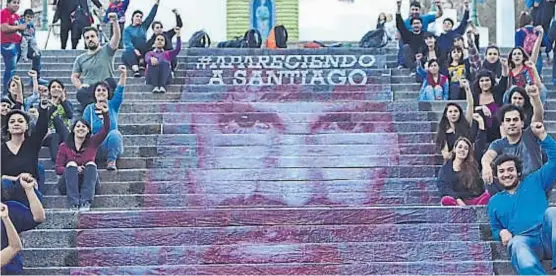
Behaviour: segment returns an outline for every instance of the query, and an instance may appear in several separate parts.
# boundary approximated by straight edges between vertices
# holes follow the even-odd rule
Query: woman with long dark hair
[[[61,186],[65,186],[65,190],[67,194],[68,207],[72,210],[87,211],[90,209],[93,199],[98,179],[98,173],[95,161],[97,150],[106,137],[110,129],[110,120],[108,104],[103,102],[100,106],[103,118],[103,128],[97,133],[91,136],[91,127],[87,121],[83,119],[78,120],[73,126],[70,134],[64,143],[61,144],[56,160],[56,173],[62,176],[59,183],[60,190],[64,190]]]
[[[50,152],[50,156],[53,163],[56,163],[56,158],[58,151],[59,145],[65,140],[68,135],[68,129],[70,128],[73,117],[73,106],[66,96],[66,92],[64,84],[59,80],[55,79],[50,81],[48,88],[50,96],[49,103],[50,101],[51,107],[49,129],[49,133],[43,141],[43,145],[49,148]]]
[[[503,76],[501,80],[497,83],[496,82],[495,75],[491,72],[487,70],[482,70],[477,73],[475,82],[473,86],[474,106],[474,111],[482,115],[484,119],[487,133],[487,144],[501,137],[500,132],[500,123],[496,115],[498,110],[503,104],[503,96],[507,88],[507,77]],[[503,64],[503,75],[507,74],[507,66]]]
[[[438,175],[437,185],[442,197],[440,205],[447,206],[487,205],[491,195],[486,190],[479,171],[479,164],[477,161],[482,155],[485,145],[485,125],[481,115],[475,113],[472,118],[477,122],[479,130],[479,134],[474,144],[468,138],[462,137],[455,141],[454,152],[451,157],[441,168]]]
[[[465,137],[473,141],[471,128],[473,121],[472,117],[473,111],[473,97],[467,80],[463,80],[462,85],[467,94],[467,107],[466,114],[464,114],[462,109],[457,103],[448,103],[445,108],[441,119],[438,125],[436,136],[436,147],[440,150],[444,160],[448,160],[452,154],[453,147],[456,140],[460,137]]]

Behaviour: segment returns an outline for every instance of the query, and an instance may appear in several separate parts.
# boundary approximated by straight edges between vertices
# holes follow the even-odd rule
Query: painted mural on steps
[[[180,197],[165,198],[149,197],[144,207],[179,206],[326,206],[330,205],[349,206],[371,206],[383,204],[405,204],[406,197],[384,189],[385,185],[400,185],[391,179],[397,177],[433,176],[434,171],[410,166],[414,164],[428,164],[434,160],[400,160],[400,143],[409,138],[399,134],[406,126],[394,118],[389,69],[384,69],[385,59],[381,56],[346,51],[320,55],[291,51],[284,55],[252,54],[209,55],[206,51],[198,55],[193,50],[188,57],[188,77],[184,86],[181,104],[163,111],[163,134],[185,134],[181,137],[161,135],[157,142],[158,154],[167,157],[150,172],[145,194],[173,193],[176,188],[189,194]],[[160,187],[160,181],[173,181],[177,187]],[[411,126],[416,129],[424,125]]]

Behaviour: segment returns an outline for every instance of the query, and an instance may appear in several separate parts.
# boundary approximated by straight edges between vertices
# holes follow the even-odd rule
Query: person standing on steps
[[[104,103],[108,105],[110,116],[110,131],[99,148],[96,160],[102,160],[107,162],[107,170],[113,171],[117,170],[116,161],[124,151],[123,141],[123,137],[121,133],[118,129],[118,117],[123,99],[127,76],[126,67],[122,65],[118,68],[121,74],[118,86],[115,90],[113,97],[109,100],[110,89],[108,85],[102,82],[94,85],[94,91],[95,103],[89,104],[85,109],[83,115],[83,119],[91,125],[93,135],[98,133],[103,129],[105,116],[103,114],[103,109]]]
[[[123,33],[124,52],[122,54],[122,60],[125,65],[133,71],[134,77],[138,78],[141,77],[140,71],[145,69],[145,54],[150,50],[150,46],[147,41],[146,34],[156,15],[160,0],[156,0],[154,5],[146,19],[143,22],[143,12],[139,10],[134,11],[132,15],[132,23],[130,26],[126,27]]]
[[[177,9],[172,10],[176,17],[176,27],[172,28],[172,29],[165,32],[163,30],[163,26],[161,22],[157,21],[153,22],[152,26],[153,34],[147,43],[148,43],[150,49],[153,50],[156,48],[155,43],[156,36],[161,34],[164,35],[165,41],[164,50],[170,50],[174,49],[172,42],[173,37],[176,36],[176,28],[182,29],[183,23],[180,15]],[[174,71],[177,67],[177,56],[171,59],[172,71]]]
[[[145,58],[147,63],[146,78],[146,83],[153,86],[153,93],[166,93],[166,86],[171,83],[172,79],[171,71],[172,73],[172,60],[176,60],[181,48],[181,39],[180,28],[176,27],[174,31],[177,35],[177,44],[175,49],[171,50],[164,50],[166,36],[162,34],[156,35],[155,44],[155,49],[147,53]]]
[[[56,11],[54,16],[53,23],[58,22],[56,21],[61,20],[60,31],[61,46],[65,51],[70,30],[71,32],[71,39],[72,49],[76,49],[82,34],[84,34],[86,28],[90,27],[93,22],[89,4],[91,2],[98,8],[102,8],[102,3],[98,0],[55,0],[53,5],[56,5]],[[85,47],[88,47],[87,42]]]
[[[22,37],[20,33],[27,29],[27,24],[20,24],[20,18],[17,12],[20,6],[20,0],[7,0],[7,7],[0,11],[0,29],[1,33],[0,37],[1,49],[1,54],[5,65],[2,85],[2,95],[6,95],[8,88],[8,81],[15,75],[17,64],[21,56],[21,45]],[[34,56],[29,55],[28,57],[32,60],[32,70],[37,72],[39,83],[47,83],[47,81],[40,79],[41,59],[40,55]]]
[[[91,127],[87,121],[83,119],[78,120],[73,126],[71,132],[66,140],[60,147],[56,160],[56,173],[61,176],[59,186],[64,185],[67,196],[68,207],[72,210],[87,211],[90,209],[93,199],[98,181],[98,173],[95,159],[98,147],[102,144],[109,132],[111,123],[108,105],[105,101],[104,103],[99,104],[101,113],[103,117],[103,126],[97,134],[91,136]]]
[[[89,104],[94,102],[94,91],[91,85],[100,82],[107,82],[111,89],[115,89],[116,85],[114,78],[113,66],[114,56],[116,52],[120,38],[119,24],[117,24],[117,15],[113,13],[108,16],[111,18],[113,31],[115,34],[111,39],[109,44],[100,47],[99,38],[99,33],[97,29],[93,27],[86,28],[83,34],[88,49],[86,53],[79,55],[74,62],[71,78],[73,85],[78,89],[76,97],[81,106],[81,111]]]
[[[125,27],[124,25],[125,23],[125,14],[128,8],[130,0],[110,0],[109,6],[108,7],[106,11],[106,14],[103,20],[104,23],[109,23],[110,19],[108,15],[111,13],[116,13],[118,16],[118,22],[120,29],[120,37],[123,37],[123,31]],[[122,40],[120,38],[120,40],[118,48],[121,49],[123,48]],[[112,32],[110,37],[112,37],[113,33]]]
[[[552,268],[556,268],[556,240],[556,212],[556,208],[550,207],[546,193],[552,190],[553,185],[556,181],[556,141],[548,134],[542,122],[533,122],[530,130],[541,146],[547,152],[548,162],[534,172],[525,177],[523,167],[528,162],[517,156],[505,154],[498,157],[492,165],[492,169],[499,185],[505,189],[493,196],[488,205],[488,213],[493,238],[507,247],[513,268],[519,275],[547,275],[541,262],[542,259],[552,259]]]

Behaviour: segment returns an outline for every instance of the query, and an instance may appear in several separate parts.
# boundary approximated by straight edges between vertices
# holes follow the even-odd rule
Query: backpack
[[[287,48],[288,34],[287,29],[282,25],[278,25],[273,28],[272,28],[266,41],[266,47],[272,49],[283,48]]]
[[[211,43],[210,37],[209,36],[205,31],[201,30],[196,32],[191,36],[191,37],[188,42],[189,48],[206,48],[210,47]]]
[[[255,29],[249,29],[245,34],[242,43],[241,48],[260,48],[262,44],[262,39],[261,35],[259,31]]]
[[[532,53],[538,36],[534,31],[530,31],[525,27],[522,28],[522,29],[525,33],[525,37],[523,43],[523,48],[527,54],[531,55],[531,53]]]
[[[217,45],[218,48],[241,48],[244,40],[243,37],[239,36],[235,36],[234,39],[226,41],[219,42]]]
[[[359,47],[366,48],[381,48],[387,45],[388,41],[388,38],[384,29],[382,28],[378,29],[367,32],[360,41],[359,46]]]

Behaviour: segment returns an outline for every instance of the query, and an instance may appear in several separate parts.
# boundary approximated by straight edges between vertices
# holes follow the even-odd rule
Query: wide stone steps
[[[199,275],[212,274],[235,275],[255,275],[259,274],[268,275],[357,275],[380,274],[416,274],[439,275],[460,275],[464,274],[479,275],[493,275],[494,273],[502,275],[515,275],[508,261],[465,261],[459,262],[445,261],[441,262],[436,261],[432,262],[367,262],[363,264],[330,264],[308,263],[286,264],[244,264],[232,265],[228,264],[222,265],[189,265],[139,266],[111,267],[62,267],[28,268],[24,270],[26,275],[55,275],[66,274],[79,275],[102,274],[121,275]],[[543,264],[546,270],[554,274],[550,269],[550,262],[544,260]]]

